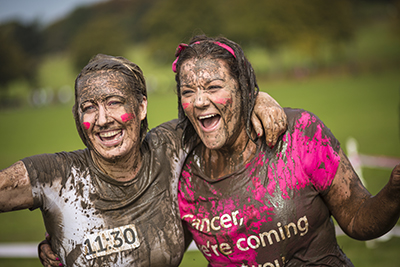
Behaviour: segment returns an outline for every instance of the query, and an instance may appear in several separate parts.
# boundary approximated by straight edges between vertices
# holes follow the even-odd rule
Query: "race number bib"
[[[83,254],[85,255],[86,259],[91,259],[99,257],[113,253],[127,250],[132,249],[139,247],[140,243],[138,239],[137,232],[134,224],[130,224],[112,229],[106,230],[92,234],[86,236],[83,242],[82,247]]]

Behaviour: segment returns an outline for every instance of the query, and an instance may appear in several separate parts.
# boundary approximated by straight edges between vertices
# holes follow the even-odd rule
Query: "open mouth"
[[[122,136],[122,132],[123,133],[121,129],[117,130],[113,130],[109,131],[101,132],[97,134],[100,140],[105,144],[112,145],[120,140]]]
[[[211,130],[215,128],[219,122],[221,117],[220,115],[216,114],[209,114],[211,115],[199,116],[198,118],[202,126],[205,130]]]

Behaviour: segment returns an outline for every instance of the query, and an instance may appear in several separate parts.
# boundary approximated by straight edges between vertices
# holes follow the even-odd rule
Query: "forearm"
[[[400,211],[400,188],[394,185],[389,182],[377,195],[366,198],[365,200],[359,208],[349,225],[350,235],[354,238],[361,240],[364,240],[376,238],[390,231],[399,219]]]
[[[388,184],[375,196],[371,195],[361,182],[345,154],[341,149],[339,153],[341,160],[337,172],[328,193],[324,198],[331,212],[345,233],[351,237],[360,240],[366,240],[378,237],[389,231],[396,223],[399,217],[400,211],[400,164],[396,166],[392,173]]]
[[[8,168],[0,171],[0,212],[3,212],[22,209],[29,208],[33,206],[33,199],[30,181],[29,178],[28,173],[22,161],[18,161],[18,162]]]

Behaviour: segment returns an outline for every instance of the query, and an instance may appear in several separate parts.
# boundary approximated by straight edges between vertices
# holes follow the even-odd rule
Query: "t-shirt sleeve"
[[[66,171],[66,159],[62,152],[57,154],[45,154],[37,155],[21,159],[27,169],[32,188],[32,192],[34,200],[34,204],[31,210],[41,207],[43,207],[44,195],[43,191],[45,187],[51,187],[62,182],[67,176]]]
[[[329,129],[317,116],[310,112],[306,111],[302,111],[296,121],[294,126],[296,138],[300,144],[298,144],[299,154],[301,159],[304,172],[309,176],[311,182],[317,190],[322,193],[327,192],[336,174],[340,161],[339,151],[340,149],[340,143],[334,136]]]

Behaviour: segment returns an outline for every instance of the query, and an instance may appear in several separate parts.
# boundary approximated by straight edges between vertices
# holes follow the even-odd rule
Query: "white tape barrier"
[[[0,243],[0,257],[7,258],[38,258],[38,254],[37,247],[39,242],[35,242],[37,243]]]

